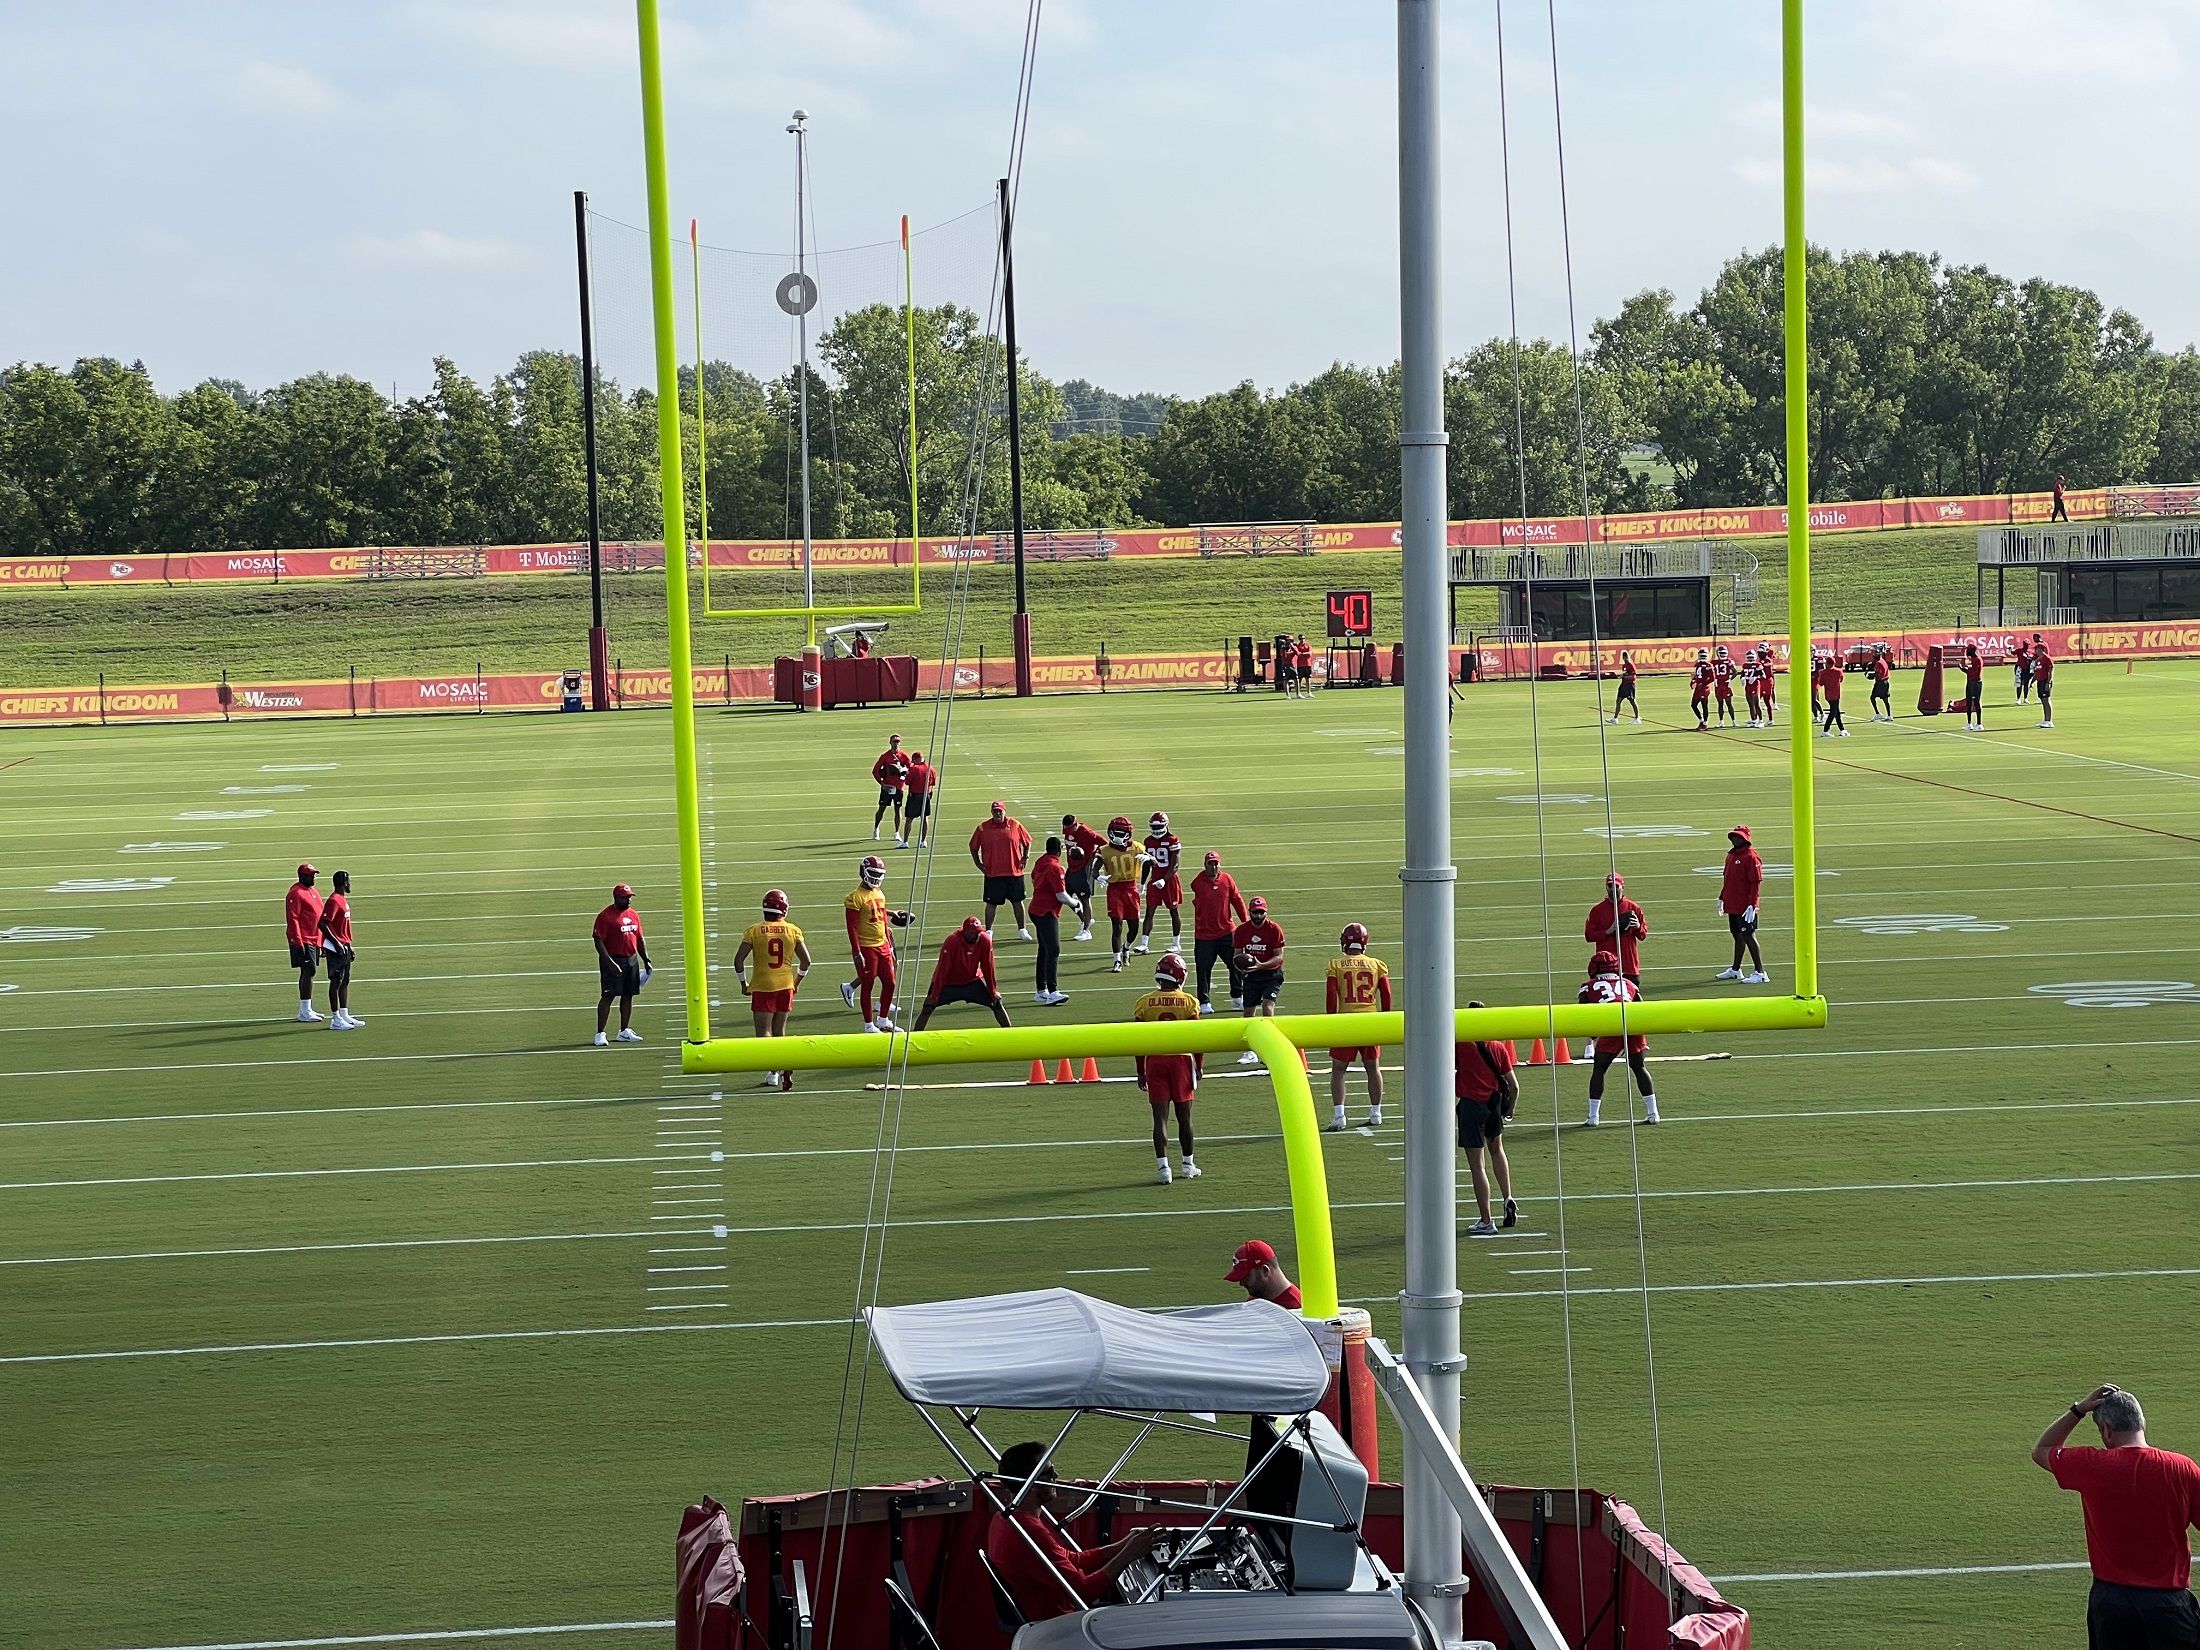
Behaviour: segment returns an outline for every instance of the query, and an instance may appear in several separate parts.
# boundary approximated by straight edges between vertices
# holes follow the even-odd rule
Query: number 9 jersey
[[[757,993],[793,990],[797,979],[796,947],[803,942],[803,931],[797,926],[783,920],[765,920],[751,925],[744,933],[743,942],[751,948],[752,956],[751,991]]]

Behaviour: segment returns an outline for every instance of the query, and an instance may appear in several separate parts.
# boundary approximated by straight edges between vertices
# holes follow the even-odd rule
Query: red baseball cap
[[[297,868],[297,874],[302,877],[317,874],[316,867],[309,862],[301,862]]]
[[[622,882],[616,885],[612,891],[614,897],[625,897],[632,898],[633,890],[631,886]]]
[[[1608,874],[1606,882],[1608,888],[1617,889],[1624,889],[1624,877],[1615,871]]]
[[[1007,803],[1003,800],[999,799],[995,799],[990,804],[991,811],[1006,813]]]
[[[1250,1240],[1240,1245],[1234,1255],[1234,1264],[1223,1281],[1241,1285],[1256,1267],[1276,1262],[1276,1254],[1272,1246],[1262,1240]]]

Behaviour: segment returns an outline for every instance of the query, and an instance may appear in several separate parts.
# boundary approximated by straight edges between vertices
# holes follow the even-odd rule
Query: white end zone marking
[[[118,848],[117,852],[124,854],[188,853],[218,851],[226,847],[226,843],[203,841],[171,841],[157,840],[149,843],[131,843]]]
[[[157,1650],[320,1650],[326,1647],[416,1643],[602,1633],[669,1629],[677,1624],[671,1620],[641,1620],[633,1621],[446,1630],[430,1630],[317,1638],[300,1638],[235,1642],[225,1644],[157,1647]]]
[[[1562,806],[1592,805],[1600,802],[1602,798],[1582,793],[1567,793],[1553,792],[1539,796],[1531,794],[1511,794],[1499,795],[1494,798],[1496,802],[1513,805],[1532,806],[1543,804]]]
[[[0,943],[55,943],[85,940],[104,932],[103,929],[91,927],[16,925],[0,930]]]
[[[2200,989],[2192,982],[2168,980],[2096,980],[2035,985],[2028,988],[2030,994],[2059,998],[2072,1008],[2138,1008],[2174,1004],[2200,1004]]]
[[[1873,915],[1838,918],[1835,925],[1872,935],[1893,937],[1946,932],[1978,934],[2008,932],[2009,924],[1989,922],[1970,915],[1943,913]]]
[[[177,878],[163,875],[148,877],[91,878],[68,878],[49,886],[45,891],[54,894],[117,893],[157,891],[173,884]]]
[[[256,809],[226,810],[188,810],[173,816],[176,820],[186,822],[225,821],[256,819],[271,816],[273,809]]]
[[[2004,1564],[1823,1572],[1782,1572],[1721,1575],[1707,1578],[1717,1584],[1760,1583],[1923,1578],[1957,1576],[2033,1573],[2084,1570],[2090,1569],[2090,1561],[2060,1561],[2022,1564]]]
[[[334,762],[319,763],[279,764],[262,764],[259,771],[266,773],[330,771],[338,768],[341,764]]]
[[[1793,880],[1794,868],[1791,862],[1768,862],[1763,863],[1762,869],[1765,880]],[[1692,867],[1693,874],[1709,876],[1723,876],[1725,867],[1721,864]],[[1821,867],[1817,871],[1818,877],[1836,877],[1842,874],[1838,871]]]
[[[1621,825],[1584,827],[1583,833],[1612,840],[1631,839],[1700,837],[1709,835],[1709,831],[1685,825],[1656,824],[1652,825]]]
[[[284,784],[251,787],[245,786],[224,786],[221,795],[260,795],[300,793],[309,790],[310,786],[302,784]]]

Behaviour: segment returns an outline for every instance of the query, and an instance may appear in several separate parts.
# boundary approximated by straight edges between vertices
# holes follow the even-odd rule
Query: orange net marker
[[[1538,1037],[1533,1042],[1531,1052],[1525,1063],[1529,1066],[1543,1066],[1551,1063],[1542,1038]]]
[[[1561,1064],[1575,1063],[1570,1052],[1568,1040],[1564,1038],[1558,1038],[1554,1044],[1555,1064]]]
[[[1058,1070],[1054,1081],[1060,1084],[1069,1084],[1077,1081],[1069,1057],[1063,1057],[1059,1062]]]
[[[1084,1082],[1098,1082],[1102,1080],[1096,1058],[1089,1055],[1085,1058],[1080,1080]]]
[[[1040,1059],[1033,1059],[1030,1074],[1026,1086],[1045,1086],[1049,1080],[1046,1074],[1044,1061]]]

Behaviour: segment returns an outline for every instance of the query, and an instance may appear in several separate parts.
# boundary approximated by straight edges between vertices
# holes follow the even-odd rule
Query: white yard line
[[[808,1319],[804,1320],[760,1320],[694,1325],[643,1325],[611,1327],[497,1331],[290,1341],[0,1356],[0,1365],[90,1362],[146,1358],[374,1348],[421,1345],[580,1339],[682,1331],[761,1331],[845,1326],[845,1319]]]
[[[573,1624],[417,1631],[310,1638],[269,1639],[211,1644],[151,1647],[151,1650],[332,1650],[337,1647],[419,1643],[666,1630],[677,1625],[672,1619]]]
[[[2200,1267],[1998,1274],[1969,1274],[1652,1285],[1649,1294],[1717,1294],[1884,1287],[1910,1287],[1996,1283],[2087,1281],[2200,1277]],[[1645,1291],[1638,1285],[1552,1289],[1468,1293],[1464,1299],[1485,1301],[1558,1297],[1562,1292],[1575,1298],[1593,1295],[1639,1296]],[[1363,1305],[1377,1299],[1388,1304],[1395,1296],[1372,1297],[1350,1303]]]
[[[1820,1572],[1778,1572],[1735,1574],[1706,1577],[1716,1585],[1916,1578],[2078,1571],[2091,1569],[2089,1561],[2059,1561],[2022,1564],[2002,1564]]]
[[[444,1172],[468,1172],[559,1167],[584,1167],[662,1162],[654,1157],[604,1157],[560,1160],[530,1160],[396,1166],[303,1169],[276,1171],[239,1171],[175,1175],[0,1183],[0,1192],[41,1189],[64,1189],[135,1185]],[[698,1155],[696,1161],[710,1161],[709,1155]]]

